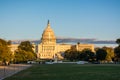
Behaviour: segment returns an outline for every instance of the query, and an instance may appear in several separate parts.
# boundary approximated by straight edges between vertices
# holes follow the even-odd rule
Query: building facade
[[[70,44],[57,44],[56,41],[56,37],[53,30],[51,28],[49,21],[48,22],[47,26],[43,32],[41,40],[41,42],[42,43],[38,44],[38,54],[37,52],[38,58],[43,59],[54,59],[54,58],[57,54],[57,58],[58,56],[61,60],[62,59],[64,58],[60,55],[66,51],[67,50],[72,48],[70,47],[74,46]],[[94,45],[92,44],[79,44],[75,45],[77,50],[80,51],[81,51],[86,48],[91,49],[94,53]]]

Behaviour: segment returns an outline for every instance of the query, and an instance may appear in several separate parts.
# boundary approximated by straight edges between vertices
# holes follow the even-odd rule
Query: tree
[[[106,60],[109,62],[113,61],[112,60],[115,56],[114,49],[111,47],[103,47],[104,51],[105,49],[107,53],[106,58]]]
[[[97,60],[101,60],[99,61],[105,60],[107,54],[106,50],[105,50],[101,48],[99,48],[98,50],[97,48],[96,55]]]
[[[79,51],[71,49],[70,49],[66,51],[65,50],[64,57],[65,58],[69,60],[72,61],[76,60],[74,61],[78,60],[78,55],[81,53]]]
[[[20,42],[22,43],[18,46],[18,50],[16,51],[15,52],[15,62],[25,62],[29,60],[35,60],[37,56],[35,53],[34,53],[32,44],[28,41],[23,41],[25,42]]]
[[[120,45],[120,38],[116,40],[116,42],[118,45],[119,47]]]
[[[89,49],[86,49],[82,50],[82,51],[79,57],[81,61],[82,60],[89,61],[91,62],[94,61],[95,57],[95,53],[93,52]]]
[[[115,57],[119,62],[120,60],[120,38],[116,40],[116,42],[118,45],[118,46],[114,48],[115,56]]]
[[[8,65],[13,57],[13,55],[10,49],[8,42],[2,39],[0,39],[0,61],[1,61],[7,65]]]
[[[32,44],[28,41],[23,41],[23,43],[22,41],[18,47],[18,49],[24,50],[25,51],[29,51],[33,53],[34,53],[33,48],[34,48]]]
[[[20,50],[16,50],[15,53],[15,57],[14,62],[22,62],[26,61],[25,54],[26,56],[25,51],[18,49]]]
[[[117,57],[120,58],[120,47],[115,47],[114,51]]]
[[[84,50],[80,52],[81,51],[76,51],[78,50],[71,48],[73,49],[70,49],[66,51],[65,51],[64,55],[65,53],[64,58],[65,58],[71,61],[83,60],[86,61],[94,61],[95,57],[94,51],[93,53],[90,49],[84,49]]]

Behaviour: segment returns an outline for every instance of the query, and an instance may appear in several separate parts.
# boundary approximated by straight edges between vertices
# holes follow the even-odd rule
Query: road
[[[7,77],[11,76],[16,73],[20,71],[30,67],[31,66],[33,65],[23,64],[11,64],[8,66],[0,66],[0,80],[2,80]]]

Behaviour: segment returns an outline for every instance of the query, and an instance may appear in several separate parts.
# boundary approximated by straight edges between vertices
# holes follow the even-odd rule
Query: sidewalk
[[[7,77],[11,76],[16,73],[29,67],[33,65],[25,64],[12,64],[9,66],[0,66],[0,80],[2,80]]]

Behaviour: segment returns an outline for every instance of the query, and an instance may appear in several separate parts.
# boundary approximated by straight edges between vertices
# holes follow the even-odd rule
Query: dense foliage
[[[120,45],[120,38],[116,40],[116,42],[118,45],[119,47]]]
[[[84,49],[83,51],[79,51],[72,49],[68,49],[70,50],[65,51],[65,56],[64,57],[69,60],[72,61],[84,60],[85,61],[94,61],[95,55],[95,53],[88,49]]]
[[[36,55],[33,50],[33,45],[28,41],[23,41],[25,42],[20,42],[22,43],[18,46],[18,50],[15,51],[15,62],[25,62],[29,60],[35,60],[36,59]]]
[[[103,48],[107,53],[105,60],[109,62],[110,62],[114,59],[115,55],[114,50],[112,47],[103,47]]]
[[[114,51],[116,55],[116,57],[120,58],[120,47],[119,46],[115,48]]]
[[[11,61],[13,60],[13,55],[10,49],[10,42],[8,42],[2,39],[0,39],[0,61],[5,64],[8,65],[10,62]]]
[[[116,40],[116,42],[118,45],[118,46],[114,48],[115,56],[117,59],[118,60],[120,61],[120,38]]]
[[[66,51],[65,52],[65,56],[64,54],[65,59],[72,61],[78,61],[79,60],[92,62],[101,61],[99,62],[103,61],[112,62],[114,60],[115,56],[114,49],[110,47],[104,47],[102,48],[95,48],[95,52],[93,52],[89,49],[85,49],[81,51],[78,51],[74,49],[70,49]]]
[[[71,61],[75,61],[79,59],[79,57],[78,57],[80,54],[80,52],[76,50],[72,50],[70,49],[66,51],[65,50],[64,58],[65,58]]]
[[[98,49],[96,52],[96,56],[97,60],[105,60],[107,54],[106,50],[102,49]]]
[[[95,61],[95,53],[93,52],[89,49],[86,49],[82,50],[79,58],[81,59],[79,60],[89,61],[91,61],[89,62]]]

